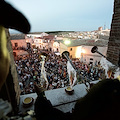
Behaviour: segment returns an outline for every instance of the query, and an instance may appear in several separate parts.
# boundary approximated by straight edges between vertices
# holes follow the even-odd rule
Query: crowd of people
[[[21,90],[21,94],[27,94],[35,92],[34,87],[34,83],[36,83],[44,87],[44,83],[41,80],[41,65],[40,61],[41,61],[40,55],[43,51],[42,50],[40,52],[39,50],[35,52],[32,50],[31,50],[28,55],[24,55],[19,57],[18,56],[16,60],[15,58],[15,63],[18,74],[20,88]],[[48,55],[45,62],[46,77],[48,81],[48,85],[46,89],[49,90],[53,89],[62,88],[67,86],[70,84],[69,80],[69,76],[67,70],[67,60],[62,58],[60,55],[56,55],[56,54],[50,51],[45,51]],[[71,59],[73,63],[77,70],[77,84],[84,83],[87,81],[89,82],[93,80],[97,80],[105,78],[105,72],[103,68],[100,68],[100,64],[96,62],[95,65],[81,62],[80,61],[79,59]]]

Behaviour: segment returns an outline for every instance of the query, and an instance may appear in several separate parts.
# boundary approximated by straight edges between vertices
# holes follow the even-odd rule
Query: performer
[[[2,87],[6,80],[7,76],[9,72],[10,62],[10,57],[9,53],[7,49],[7,40],[6,36],[5,27],[8,28],[13,28],[20,31],[24,33],[28,33],[30,30],[30,25],[27,19],[18,11],[9,4],[4,1],[5,0],[0,0],[0,17],[1,15],[0,22],[0,91]],[[1,99],[0,100],[0,119],[6,119],[5,117],[8,113],[12,111],[12,108],[10,103]]]

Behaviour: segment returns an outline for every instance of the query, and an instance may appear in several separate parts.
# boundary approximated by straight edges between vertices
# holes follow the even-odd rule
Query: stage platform
[[[85,84],[79,84],[73,87],[74,89],[74,94],[70,95],[69,95],[65,92],[65,88],[54,89],[52,90],[45,91],[45,94],[48,100],[50,100],[53,106],[54,107],[64,112],[68,112],[73,110],[71,109],[75,107],[74,106],[77,100],[85,96],[87,93]],[[31,107],[25,108],[23,106],[23,102],[22,104],[23,100],[27,97],[31,97],[34,98],[34,102],[35,102],[36,98],[37,98],[37,94],[36,93],[32,93],[32,94],[21,95],[20,98],[20,103],[19,110],[24,113],[25,111],[30,110],[34,110],[34,103],[33,104]],[[91,83],[96,83],[99,81],[94,81]]]

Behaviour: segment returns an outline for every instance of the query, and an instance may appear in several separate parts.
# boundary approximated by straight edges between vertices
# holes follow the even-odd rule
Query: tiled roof
[[[16,40],[21,39],[25,39],[25,34],[13,34],[11,35],[10,36],[10,40]]]
[[[41,37],[35,37],[35,39],[44,39]]]
[[[43,36],[43,39],[48,40],[53,40],[54,39],[54,35],[49,35],[47,36]]]
[[[81,39],[83,40],[71,40],[71,43],[68,45],[65,46],[71,47],[83,45],[92,46],[107,46],[108,44],[108,40],[99,39],[97,40],[91,40],[93,39],[89,40],[84,39],[86,40]],[[64,45],[64,41],[60,41],[63,43]]]

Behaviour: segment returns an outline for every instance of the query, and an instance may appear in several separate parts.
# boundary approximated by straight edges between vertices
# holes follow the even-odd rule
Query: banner
[[[77,80],[77,76],[76,78],[77,72],[76,71],[72,66],[68,60],[67,65],[67,70],[69,77],[70,86],[72,86],[72,87],[76,84]]]
[[[44,84],[43,87],[45,84],[46,89],[48,86],[48,81],[46,75],[45,66],[44,68],[45,60],[45,56],[42,56],[42,61],[40,63],[42,64],[41,71],[41,83]]]

